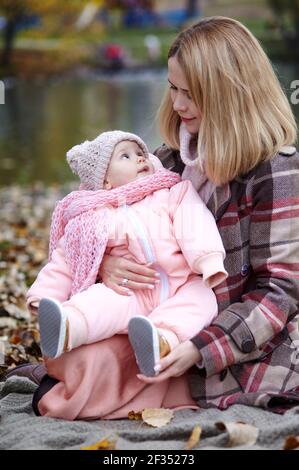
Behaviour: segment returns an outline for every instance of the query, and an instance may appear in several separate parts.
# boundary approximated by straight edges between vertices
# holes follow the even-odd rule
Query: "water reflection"
[[[165,71],[133,74],[122,74],[110,77],[101,76],[54,81],[43,83],[18,83],[6,90],[5,105],[0,105],[0,186],[16,183],[25,184],[41,180],[46,183],[63,182],[73,178],[65,159],[65,153],[72,146],[86,139],[91,139],[104,130],[119,129],[135,132],[145,140],[152,151],[161,142],[154,120],[166,83],[166,69]],[[276,69],[288,96],[294,91],[290,87],[291,82],[299,77],[299,66],[276,64]],[[299,105],[292,107],[299,117]]]

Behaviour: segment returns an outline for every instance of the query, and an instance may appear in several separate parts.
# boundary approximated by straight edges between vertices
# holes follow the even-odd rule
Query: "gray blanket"
[[[32,394],[37,386],[26,378],[13,377],[0,385],[0,449],[77,449],[94,443],[106,437],[111,440],[116,440],[116,449],[177,450],[184,450],[187,441],[195,425],[200,425],[202,429],[202,437],[195,449],[225,449],[228,442],[228,435],[226,431],[221,431],[215,426],[215,422],[235,422],[240,421],[256,426],[259,430],[259,436],[256,444],[252,446],[240,446],[235,449],[282,449],[287,435],[299,435],[299,406],[287,412],[282,416],[261,409],[240,405],[235,405],[224,411],[209,409],[198,411],[184,410],[176,412],[172,421],[167,425],[161,428],[153,428],[140,421],[121,420],[109,421],[103,420],[70,422],[62,420],[35,416],[31,408]]]

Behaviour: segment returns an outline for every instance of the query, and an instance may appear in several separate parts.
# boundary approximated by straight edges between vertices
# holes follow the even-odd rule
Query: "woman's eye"
[[[168,87],[172,90],[175,90],[176,92],[177,88],[172,85],[171,85]]]

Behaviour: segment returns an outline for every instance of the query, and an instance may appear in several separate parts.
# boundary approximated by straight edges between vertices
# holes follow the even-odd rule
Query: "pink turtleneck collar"
[[[183,180],[189,179],[197,191],[202,200],[207,204],[207,203],[215,189],[215,184],[210,181],[207,177],[204,170],[204,152],[199,153],[197,147],[197,136],[189,133],[184,123],[181,123],[179,132],[180,144],[180,156],[185,165],[182,175]]]

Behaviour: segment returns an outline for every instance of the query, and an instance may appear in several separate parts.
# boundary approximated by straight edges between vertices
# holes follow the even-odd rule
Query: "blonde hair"
[[[198,149],[203,147],[205,156],[205,170],[209,178],[217,185],[222,185],[249,171],[262,161],[271,159],[283,146],[292,144],[296,141],[297,127],[291,108],[269,61],[258,41],[244,25],[234,19],[222,17],[210,17],[202,20],[179,34],[169,50],[168,58],[175,57],[183,70],[192,98],[202,115],[198,138]],[[158,113],[161,134],[166,144],[172,148],[179,149],[179,136],[180,118],[173,108],[169,90],[165,94]]]

